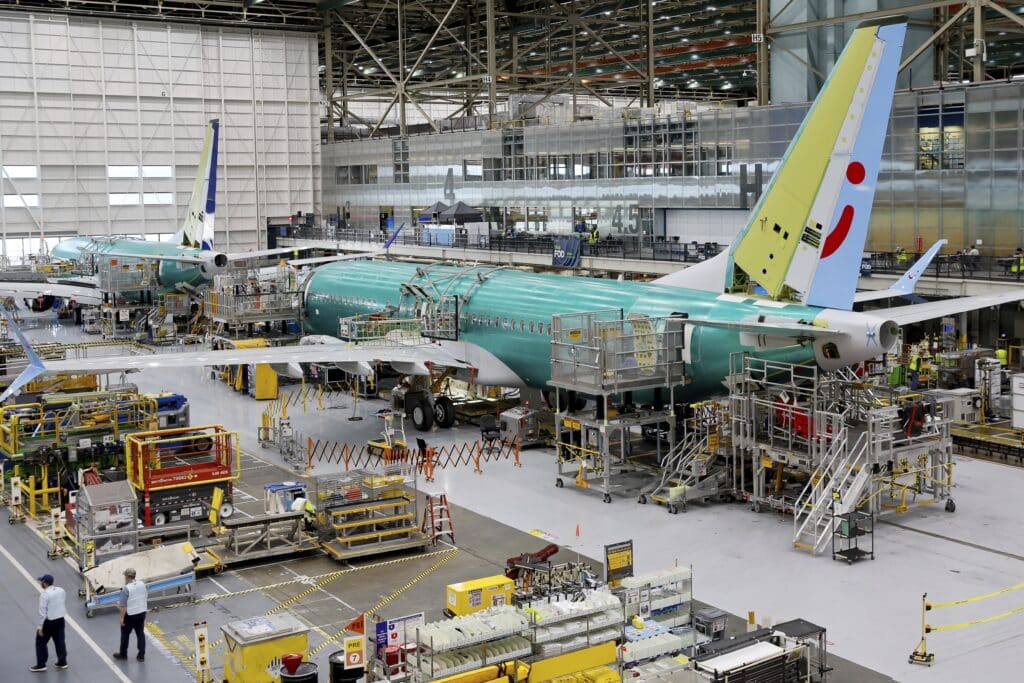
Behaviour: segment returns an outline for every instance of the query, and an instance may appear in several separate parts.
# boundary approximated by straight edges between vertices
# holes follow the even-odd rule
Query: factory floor
[[[562,553],[601,559],[604,544],[633,538],[637,572],[653,571],[677,562],[693,566],[695,598],[740,615],[754,610],[762,624],[800,617],[828,628],[829,651],[867,667],[839,663],[832,681],[1013,680],[1024,665],[1020,615],[961,631],[931,634],[928,645],[938,656],[932,669],[912,667],[906,659],[920,637],[920,594],[937,601],[969,597],[1018,583],[1024,564],[1024,538],[1017,532],[1024,505],[1018,493],[1024,485],[1024,469],[957,457],[954,515],[934,506],[887,518],[876,533],[876,560],[850,566],[791,549],[792,519],[767,513],[756,515],[743,505],[692,506],[688,513],[670,517],[661,506],[638,506],[631,497],[618,497],[610,505],[568,483],[563,490],[554,488],[555,464],[549,449],[524,450],[518,469],[511,461],[484,462],[478,474],[472,465],[438,471],[435,483],[418,482],[422,493],[448,492],[453,505],[458,550],[442,545],[421,555],[395,555],[345,566],[318,555],[235,569],[198,582],[199,605],[159,610],[150,618],[152,646],[167,656],[147,659],[145,681],[188,680],[190,672],[180,662],[191,649],[193,621],[207,620],[216,642],[222,623],[271,611],[281,604],[316,627],[309,637],[325,680],[325,657],[338,646],[324,643],[361,611],[387,601],[379,613],[391,617],[423,610],[437,617],[446,583],[500,572],[506,557],[539,547],[550,540],[570,549]],[[130,377],[142,390],[176,390],[190,397],[192,424],[222,423],[241,432],[249,456],[239,504],[240,514],[260,512],[261,482],[288,477],[272,463],[278,456],[256,444],[255,433],[264,404],[242,397],[198,370],[150,371]],[[359,445],[378,435],[382,424],[372,413],[383,404],[344,398],[317,409],[314,401],[290,411],[297,430],[309,436]],[[35,594],[28,580],[12,575],[5,565],[5,605],[17,604],[17,611],[0,607],[13,631],[27,633],[23,654],[6,653],[8,663],[27,656]],[[47,561],[41,540],[28,544],[28,527],[0,525],[0,544],[26,565],[29,575],[60,563]],[[1000,612],[1019,605],[1019,595],[1011,593],[978,603],[928,614],[930,624],[960,622]],[[116,641],[116,620],[110,612],[87,621],[72,607],[72,614],[106,650]],[[72,651],[73,671],[87,670],[111,680],[105,658],[91,654],[80,641]],[[479,429],[466,425],[425,435],[430,447],[476,441]],[[80,339],[73,327],[45,326],[27,332],[32,339]],[[339,465],[316,462],[312,475],[336,471]],[[75,586],[69,566],[57,580]],[[26,670],[23,679],[16,670],[12,681],[35,680]],[[419,435],[407,424],[409,442]],[[276,587],[266,591],[249,589],[272,584]],[[339,569],[353,569],[332,579]]]

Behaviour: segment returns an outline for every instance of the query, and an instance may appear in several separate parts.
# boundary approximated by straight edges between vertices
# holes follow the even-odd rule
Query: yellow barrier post
[[[930,667],[935,658],[935,654],[927,652],[927,638],[928,628],[926,622],[926,613],[930,607],[927,602],[927,592],[921,597],[921,638],[917,646],[912,652],[909,657],[909,663],[922,664]]]

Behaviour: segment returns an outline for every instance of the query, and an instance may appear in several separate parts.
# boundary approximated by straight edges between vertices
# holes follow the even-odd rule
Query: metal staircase
[[[713,447],[712,440],[718,441],[717,433],[693,430],[688,432],[668,453],[662,463],[660,478],[655,484],[642,491],[639,498],[639,503],[645,503],[647,499],[666,505],[670,513],[674,513],[680,508],[685,509],[687,500],[709,497],[718,493],[721,478],[712,464],[717,456],[717,444]]]
[[[868,461],[869,449],[869,432],[863,432],[851,445],[849,430],[844,427],[836,436],[824,454],[820,465],[813,473],[795,505],[793,543],[795,547],[819,555],[831,540],[833,515],[845,514],[857,508],[871,478],[871,469]]]

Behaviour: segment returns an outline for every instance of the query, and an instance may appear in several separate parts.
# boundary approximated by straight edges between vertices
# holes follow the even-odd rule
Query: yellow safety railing
[[[82,406],[72,405],[59,408],[38,403],[20,404],[0,408],[0,447],[9,455],[18,454],[29,441],[52,440],[54,445],[63,446],[82,432],[102,430],[116,437],[122,433],[151,428],[156,423],[157,403],[153,398],[138,396],[127,398],[112,394],[108,399]]]
[[[940,625],[927,624],[927,612],[935,610],[956,607],[968,604],[979,602],[1020,590],[1024,588],[1024,581],[1011,586],[979,595],[961,599],[938,603],[928,602],[926,592],[921,599],[921,608],[922,612],[921,625],[921,638],[917,646],[909,656],[910,663],[924,664],[930,666],[935,659],[935,654],[927,650],[927,635],[934,632],[953,631],[993,622],[1024,612],[1024,606],[1015,607],[986,617],[982,617],[962,622]]]

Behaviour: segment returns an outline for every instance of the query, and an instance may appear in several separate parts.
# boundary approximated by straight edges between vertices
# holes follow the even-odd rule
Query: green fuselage
[[[544,389],[550,377],[550,323],[553,315],[610,309],[656,317],[686,312],[691,319],[738,320],[757,315],[812,320],[822,309],[800,305],[758,305],[755,298],[721,297],[715,293],[653,284],[529,273],[510,269],[492,269],[373,261],[344,261],[322,266],[310,276],[306,291],[306,333],[338,336],[338,318],[382,311],[386,306],[398,307],[401,315],[414,316],[414,298],[401,295],[403,283],[419,284],[429,291],[428,281],[441,282],[448,295],[471,295],[459,308],[459,340],[478,345],[500,359],[528,385]],[[734,330],[694,326],[689,346],[688,384],[679,398],[692,401],[724,392],[730,353],[747,350]],[[793,345],[756,353],[760,357],[800,363],[814,361],[812,347]],[[477,273],[488,273],[481,283]],[[453,280],[445,279],[463,273]]]
[[[168,242],[153,242],[133,239],[97,238],[84,236],[64,239],[51,250],[51,256],[55,258],[80,261],[84,253],[101,254],[108,253],[137,255],[139,259],[154,260],[170,256],[179,257],[183,256],[198,257],[203,253],[198,249],[187,249]],[[178,284],[200,287],[210,280],[202,271],[199,265],[177,262],[164,259],[159,261],[158,278],[158,285],[152,290],[156,293],[172,293],[178,291]]]

